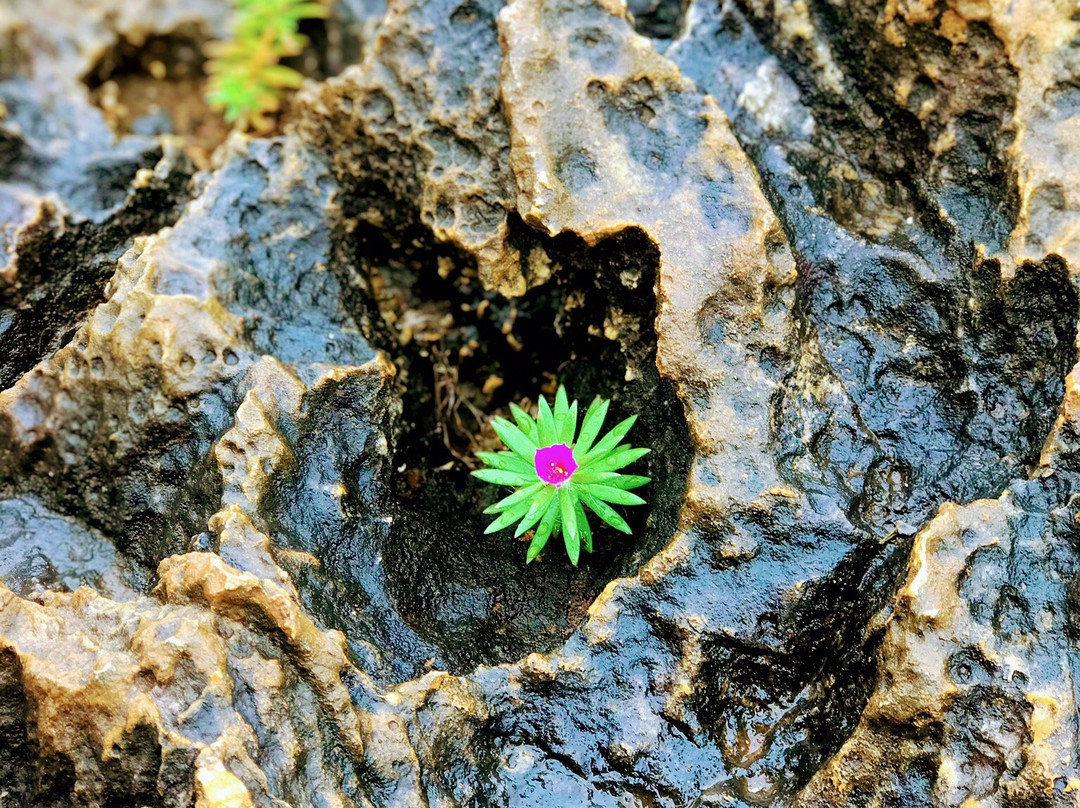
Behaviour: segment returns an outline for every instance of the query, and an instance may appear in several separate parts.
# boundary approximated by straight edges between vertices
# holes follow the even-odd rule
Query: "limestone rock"
[[[77,790],[79,804],[189,806],[279,806],[287,804],[354,805],[352,800],[326,791],[325,783],[343,780],[351,772],[341,765],[342,751],[358,759],[362,749],[360,721],[339,675],[346,660],[341,636],[322,634],[282,587],[228,567],[217,555],[194,553],[163,561],[154,595],[119,605],[84,587],[72,593],[50,593],[35,604],[4,590],[0,604],[6,690],[17,692],[22,716],[8,714],[5,793],[19,804],[69,804]],[[300,709],[284,709],[279,697],[286,692]]]
[[[1075,656],[1072,635],[1077,568],[1075,474],[1015,484],[998,500],[980,500],[963,507],[947,504],[916,538],[906,580],[882,642],[879,678],[855,732],[793,803],[799,805],[864,805],[897,798],[914,804],[948,805],[976,798],[986,805],[1013,805],[1035,800],[1048,805],[1072,805],[1077,776],[1075,721],[1077,707],[1071,682]]]
[[[5,156],[0,164],[0,333],[9,347],[0,356],[0,387],[5,387],[66,341],[96,302],[117,261],[135,236],[154,232],[174,221],[185,198],[193,169],[176,144],[134,138],[113,149],[111,134],[95,111],[60,98],[47,106],[33,96],[33,87],[20,79],[0,84],[0,150]]]
[[[114,600],[129,600],[146,586],[145,581],[99,532],[83,528],[73,521],[50,513],[32,500],[12,499],[0,502],[0,533],[3,537],[4,558],[0,565],[0,578],[6,586],[21,596],[28,598],[40,594],[42,590],[72,591],[85,584],[101,594]]]
[[[474,255],[484,285],[508,295],[520,295],[527,289],[520,254],[510,237],[508,218],[513,209],[513,178],[506,159],[510,140],[499,103],[499,47],[494,26],[500,0],[427,0],[419,2],[390,2],[372,47],[362,62],[306,94],[302,102],[308,110],[298,129],[305,138],[323,145],[333,156],[335,170],[353,199],[351,212],[379,227],[399,227],[417,216],[439,239],[450,241]]]
[[[1076,210],[1072,189],[1076,21],[1066,3],[695,1],[675,42],[616,0],[393,0],[358,65],[304,89],[284,137],[229,140],[192,184],[178,143],[142,135],[113,141],[64,67],[90,64],[117,36],[166,34],[185,18],[215,29],[218,11],[148,2],[100,3],[51,32],[22,0],[0,18],[15,45],[0,136],[0,549],[0,790],[26,806],[648,807],[1075,804],[1078,425]],[[653,506],[634,537],[574,572],[549,557],[526,569],[515,541],[481,536],[485,489],[467,478],[467,456],[433,425],[439,416],[538,392],[556,378],[611,391],[618,408],[643,408],[642,432],[655,442]],[[60,54],[41,73],[43,42]]]

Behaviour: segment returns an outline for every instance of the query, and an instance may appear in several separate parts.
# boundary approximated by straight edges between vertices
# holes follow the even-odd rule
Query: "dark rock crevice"
[[[11,648],[0,648],[0,783],[10,799],[19,800],[20,804],[31,805],[35,782],[35,754],[29,733],[31,712],[22,683],[22,666],[17,655]]]
[[[662,51],[681,31],[688,4],[682,0],[634,0],[628,3],[628,10],[632,17],[636,32],[652,39],[658,49]]]
[[[400,358],[403,402],[388,502],[392,520],[381,556],[390,595],[403,620],[437,652],[430,664],[455,671],[517,659],[530,652],[553,650],[582,620],[590,602],[610,579],[632,573],[673,536],[691,451],[682,409],[671,385],[656,372],[653,287],[659,255],[641,232],[630,230],[588,249],[573,235],[544,240],[518,224],[516,237],[524,254],[551,279],[513,301],[482,291],[469,258],[416,231],[392,242],[373,231],[362,231],[359,253],[368,265],[386,317],[387,352]],[[535,402],[540,393],[551,397],[557,380],[585,405],[596,394],[613,400],[608,426],[635,412],[640,416],[629,440],[654,450],[639,466],[654,479],[644,492],[650,506],[624,509],[635,535],[627,538],[594,519],[596,552],[573,569],[556,539],[534,565],[524,565],[525,545],[505,533],[485,537],[483,508],[505,493],[468,475],[478,449],[502,448],[486,422],[492,415],[507,412],[508,403]]]
[[[697,722],[719,750],[729,774],[706,788],[707,794],[752,805],[777,804],[797,793],[849,737],[873,688],[882,628],[867,629],[875,615],[889,608],[908,555],[909,543],[857,549],[840,560],[830,574],[812,581],[798,597],[774,612],[766,610],[749,639],[715,634],[702,639],[703,664],[693,702]]]
[[[186,151],[203,168],[208,168],[210,155],[227,137],[229,128],[217,113],[211,110],[206,99],[207,79],[203,46],[210,38],[208,30],[189,22],[168,34],[148,36],[139,42],[120,36],[112,47],[105,50],[81,79],[89,91],[91,102],[101,110],[106,122],[119,137],[131,133],[153,136],[177,134],[183,137]]]
[[[101,110],[108,125],[119,136],[129,134],[182,136],[185,149],[201,168],[209,168],[211,155],[225,140],[231,128],[217,111],[212,109],[207,100],[207,45],[223,34],[212,32],[212,25],[187,22],[166,33],[119,35],[113,45],[104,51],[82,77],[92,102]],[[299,32],[309,40],[301,54],[283,59],[282,64],[298,71],[306,78],[321,82],[359,60],[368,16],[376,12],[377,3],[334,2],[330,19],[302,19]],[[284,117],[288,116],[291,98],[284,97]]]

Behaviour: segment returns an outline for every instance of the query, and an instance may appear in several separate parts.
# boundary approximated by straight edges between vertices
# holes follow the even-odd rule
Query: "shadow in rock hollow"
[[[361,252],[370,261],[374,288],[383,311],[388,352],[398,356],[403,384],[403,402],[386,502],[391,517],[377,563],[386,580],[387,601],[421,643],[383,646],[383,653],[405,653],[396,668],[416,673],[425,663],[458,672],[557,648],[579,624],[596,596],[611,579],[631,574],[673,536],[692,451],[681,403],[656,368],[654,280],[659,255],[641,231],[628,231],[589,249],[573,236],[541,241],[516,222],[523,253],[551,279],[515,301],[482,291],[469,260],[418,235],[397,249],[375,231],[361,235]],[[509,402],[535,402],[542,393],[550,398],[558,381],[584,406],[596,395],[612,399],[608,427],[634,412],[640,417],[628,439],[654,451],[631,469],[654,479],[642,492],[649,505],[623,509],[634,533],[628,537],[593,519],[595,552],[573,568],[556,538],[535,563],[525,565],[525,545],[508,531],[483,535],[492,518],[481,511],[507,491],[469,476],[478,448],[502,448],[487,424],[491,415],[506,414]],[[350,574],[363,578],[373,573],[357,568]]]

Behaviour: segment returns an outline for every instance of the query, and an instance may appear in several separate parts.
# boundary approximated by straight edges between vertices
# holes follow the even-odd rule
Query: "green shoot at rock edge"
[[[299,55],[309,40],[298,31],[301,20],[328,17],[328,10],[323,3],[300,0],[234,0],[234,12],[231,41],[207,43],[209,81],[207,99],[212,107],[223,110],[226,120],[243,130],[250,128],[262,133],[271,131],[274,123],[268,116],[279,110],[284,91],[298,88],[304,77],[297,71],[279,63],[284,58]]]

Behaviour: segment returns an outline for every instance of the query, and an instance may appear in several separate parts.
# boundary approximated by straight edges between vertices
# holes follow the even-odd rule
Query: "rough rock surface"
[[[0,115],[0,331],[7,347],[0,359],[0,386],[7,386],[69,338],[71,329],[96,302],[119,257],[136,235],[152,233],[175,220],[193,169],[175,145],[132,137],[119,148],[111,148],[112,135],[101,120],[90,111],[60,99],[50,108],[33,97],[33,89],[19,78],[3,84],[3,108]]]
[[[1080,400],[1076,167],[1079,22],[1069,2],[742,0],[625,6],[617,0],[393,0],[369,37],[359,64],[304,91],[284,136],[256,141],[233,135],[194,179],[181,140],[145,134],[114,139],[78,82],[120,38],[167,36],[189,22],[216,31],[221,7],[121,1],[80,6],[58,27],[22,0],[0,12],[0,799],[27,806],[372,807],[1008,806],[1076,805]],[[577,571],[552,556],[526,568],[519,543],[479,535],[490,492],[467,478],[467,452],[437,434],[432,388],[492,409],[538,392],[556,377],[643,415],[638,438],[653,445],[651,507],[622,545],[613,537]],[[377,4],[341,3],[353,18],[383,14]],[[409,307],[388,317],[385,300],[397,294]]]
[[[527,287],[519,251],[511,242],[508,218],[513,209],[513,180],[507,160],[509,137],[499,102],[499,50],[495,32],[495,17],[501,7],[499,0],[429,0],[418,2],[390,2],[373,44],[362,62],[310,92],[303,102],[309,112],[300,131],[305,138],[322,145],[332,154],[337,172],[349,184],[351,212],[379,227],[393,228],[418,217],[439,239],[450,241],[474,255],[483,283],[508,295],[521,295]]]
[[[1015,483],[998,500],[979,500],[963,507],[947,503],[916,538],[906,578],[882,643],[880,676],[855,732],[799,796],[798,805],[863,805],[898,799],[904,804],[956,804],[978,799],[983,805],[1074,805],[1071,793],[1078,786],[1074,631],[1077,570],[1076,475],[1058,473],[1040,480]]]

